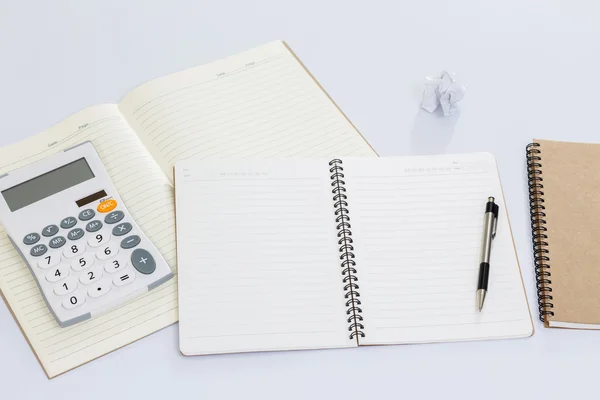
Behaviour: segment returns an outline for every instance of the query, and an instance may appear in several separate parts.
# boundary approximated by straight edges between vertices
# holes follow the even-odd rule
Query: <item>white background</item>
[[[93,2],[43,1],[37,2],[0,0],[0,146],[12,143],[43,130],[72,113],[94,104],[117,101],[128,91],[146,80],[232,54],[275,39],[285,39],[382,156],[489,151],[497,157],[532,312],[536,311],[525,172],[525,145],[534,137],[563,140],[600,142],[598,119],[600,103],[600,45],[599,2],[572,0],[477,0],[349,1],[304,0],[292,3],[281,0],[235,1],[109,1]],[[176,325],[48,382],[6,306],[0,303],[0,398],[64,399],[161,398],[363,398],[532,398],[536,396],[597,394],[600,332],[544,329],[536,317],[536,334],[530,339],[487,342],[396,346],[338,350],[269,353],[186,358],[178,352]],[[418,112],[423,77],[438,73],[443,69],[454,70],[469,88],[458,117],[445,119]]]

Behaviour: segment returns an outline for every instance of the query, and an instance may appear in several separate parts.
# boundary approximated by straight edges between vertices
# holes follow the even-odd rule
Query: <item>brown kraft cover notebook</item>
[[[600,144],[574,143],[533,139],[534,143],[527,146],[527,156],[529,191],[535,267],[540,318],[547,327],[556,327],[582,329],[600,329],[600,243]]]

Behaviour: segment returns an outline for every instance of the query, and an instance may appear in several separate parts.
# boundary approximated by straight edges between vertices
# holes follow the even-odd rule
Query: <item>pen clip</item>
[[[493,207],[493,212],[492,231],[492,239],[494,239],[496,235],[498,220],[498,214],[499,208],[497,204],[494,204]]]

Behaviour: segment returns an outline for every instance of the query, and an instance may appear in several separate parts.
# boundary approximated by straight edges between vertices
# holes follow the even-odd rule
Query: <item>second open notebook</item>
[[[348,158],[329,160],[276,160],[212,161],[188,160],[177,163],[175,169],[179,279],[180,347],[185,355],[344,347],[371,345],[526,337],[534,333],[495,162],[490,154],[472,154],[372,159]],[[483,312],[478,313],[475,300],[485,205],[488,197],[493,195],[501,208],[496,237],[493,243],[489,292]]]

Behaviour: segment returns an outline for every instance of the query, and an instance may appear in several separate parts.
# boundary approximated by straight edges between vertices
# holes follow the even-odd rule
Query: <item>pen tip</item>
[[[484,289],[478,289],[477,292],[477,304],[479,312],[481,312],[483,307],[486,295],[486,290]]]

